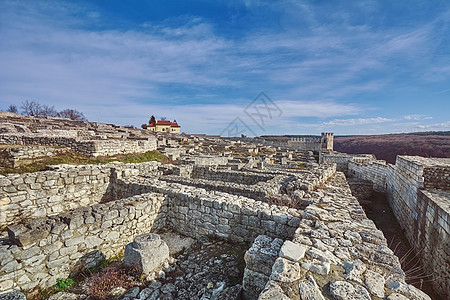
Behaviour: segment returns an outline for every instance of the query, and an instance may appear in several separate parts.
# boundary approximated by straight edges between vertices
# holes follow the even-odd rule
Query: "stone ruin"
[[[427,269],[435,275],[434,289],[444,298],[449,296],[449,186],[449,161],[400,156],[395,166],[386,165],[370,156],[353,156],[327,151],[320,153],[320,165],[316,160],[314,150],[297,150],[253,142],[204,136],[157,134],[105,124],[81,122],[78,127],[63,119],[23,117],[27,122],[2,113],[9,131],[0,134],[1,144],[64,146],[79,152],[77,144],[116,141],[108,153],[127,153],[128,142],[151,141],[155,147],[173,160],[174,164],[151,162],[133,164],[111,163],[100,165],[59,165],[40,172],[0,176],[2,240],[0,247],[0,292],[29,291],[38,286],[47,288],[55,283],[57,278],[66,278],[74,271],[95,261],[94,257],[110,257],[125,249],[126,255],[125,264],[139,266],[150,280],[146,287],[136,287],[125,292],[118,299],[410,299],[431,299],[428,295],[407,283],[399,259],[389,247],[383,234],[367,216],[350,189],[343,172],[372,183],[374,190],[386,192],[400,223],[412,229],[407,237],[434,254],[422,259]],[[169,239],[170,233],[185,236],[198,245],[194,252],[173,251],[176,247]],[[230,250],[217,257],[211,251]],[[90,130],[89,136],[72,132]],[[100,147],[89,155],[95,156],[103,151]],[[231,274],[238,281],[232,282],[226,278]],[[243,259],[241,270],[237,259]],[[70,140],[66,145],[55,144]],[[239,249],[243,255],[232,252]],[[133,151],[145,151],[136,147]]]

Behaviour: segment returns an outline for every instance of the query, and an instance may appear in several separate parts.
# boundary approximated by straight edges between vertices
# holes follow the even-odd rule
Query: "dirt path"
[[[415,254],[411,252],[411,247],[405,236],[403,231],[396,219],[389,205],[388,201],[384,195],[380,193],[373,193],[373,195],[366,200],[360,200],[360,204],[362,205],[367,215],[385,235],[389,246],[400,259],[402,264],[402,268],[406,274],[406,281],[411,284],[419,288],[430,296],[433,300],[443,300],[433,291],[431,284],[431,279],[425,275]]]

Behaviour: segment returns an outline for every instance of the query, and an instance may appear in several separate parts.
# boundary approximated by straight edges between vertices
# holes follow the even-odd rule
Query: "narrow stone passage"
[[[433,289],[431,284],[432,278],[426,276],[422,268],[422,265],[412,250],[411,252],[411,247],[394,215],[384,194],[375,192],[373,192],[367,199],[360,199],[357,197],[367,216],[370,219],[376,224],[377,228],[381,230],[386,238],[390,249],[399,257],[402,267],[406,274],[406,282],[412,284],[426,293],[435,300],[442,300]]]

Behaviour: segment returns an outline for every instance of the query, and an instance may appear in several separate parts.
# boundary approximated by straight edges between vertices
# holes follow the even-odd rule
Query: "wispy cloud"
[[[446,131],[450,130],[450,121],[445,122],[432,124],[420,125],[417,126],[417,129],[424,130],[441,130]]]
[[[435,81],[448,79],[450,75],[444,55],[435,55],[442,47],[442,32],[434,30],[447,20],[417,22],[410,26],[401,26],[382,29],[354,21],[359,12],[363,14],[380,13],[380,3],[351,4],[349,8],[287,1],[238,1],[230,6],[242,6],[251,11],[252,17],[262,13],[262,20],[271,19],[270,27],[262,21],[242,29],[236,36],[223,33],[213,19],[195,15],[176,16],[157,22],[151,20],[140,22],[139,26],[129,28],[109,27],[104,24],[105,15],[93,5],[57,1],[21,2],[0,2],[0,103],[2,107],[25,100],[35,100],[64,108],[70,106],[83,111],[89,119],[126,124],[144,123],[153,112],[188,124],[186,130],[216,130],[241,114],[244,107],[261,90],[266,91],[283,111],[283,117],[278,124],[284,128],[299,126],[314,128],[382,124],[402,120],[413,121],[426,120],[412,111],[410,116],[392,118],[369,115],[367,107],[379,106],[371,100],[374,94],[388,97],[391,90],[402,85],[404,81],[420,78],[431,78]],[[203,120],[201,125],[194,125],[199,119]],[[380,105],[378,111],[388,109]]]

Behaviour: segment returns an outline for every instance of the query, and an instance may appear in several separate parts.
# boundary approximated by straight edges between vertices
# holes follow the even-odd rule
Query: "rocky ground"
[[[242,278],[245,265],[243,258],[245,252],[249,245],[243,244],[233,244],[219,240],[194,241],[193,239],[180,236],[172,233],[161,234],[169,246],[171,256],[175,258],[170,266],[166,265],[164,269],[156,273],[154,279],[127,289],[120,287],[114,288],[106,299],[130,300],[173,299],[205,300],[210,299],[240,299]],[[91,300],[98,299],[82,293],[85,283],[81,283],[78,288],[52,295],[49,300]],[[140,280],[135,280],[136,284]]]

